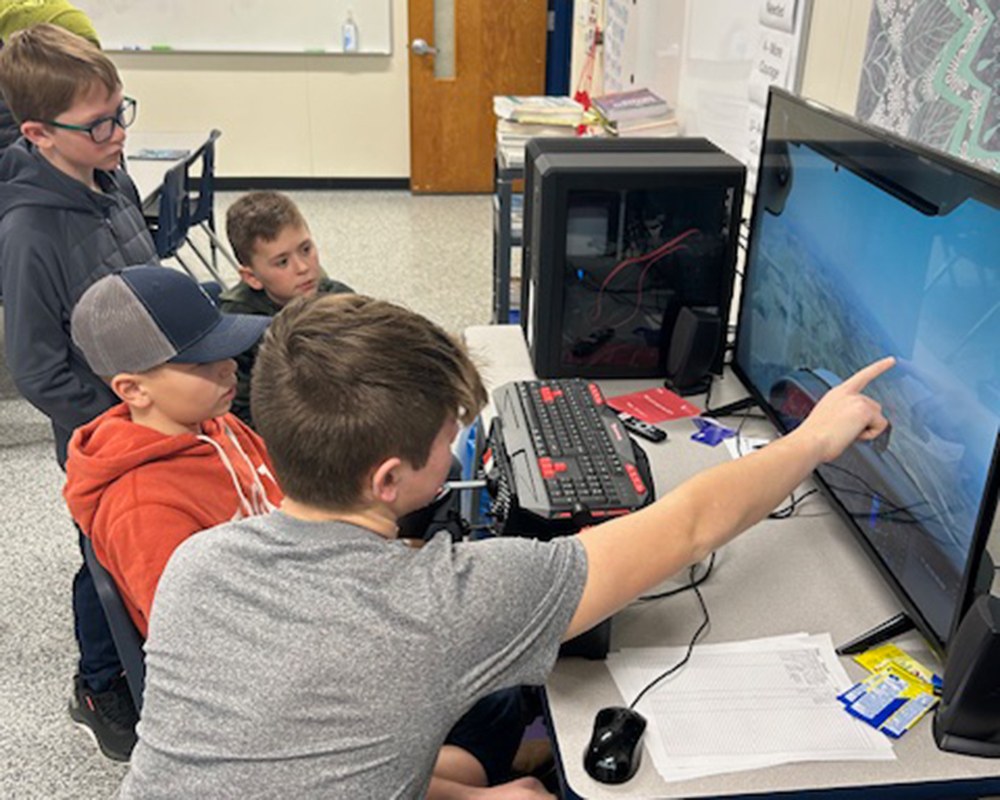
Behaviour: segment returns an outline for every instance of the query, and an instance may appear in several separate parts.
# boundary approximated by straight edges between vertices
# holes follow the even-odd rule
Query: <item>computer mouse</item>
[[[636,711],[623,707],[607,707],[599,711],[595,718],[593,733],[584,753],[584,766],[586,773],[599,782],[611,784],[620,784],[632,778],[639,766],[641,758],[641,740],[648,721]]]

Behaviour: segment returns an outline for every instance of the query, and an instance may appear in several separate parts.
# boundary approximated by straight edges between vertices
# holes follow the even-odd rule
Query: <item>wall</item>
[[[392,55],[345,56],[112,53],[129,95],[140,100],[136,130],[163,131],[206,131],[216,126],[224,132],[218,147],[217,175],[228,177],[273,177],[406,178],[409,174],[407,0],[392,0]]]
[[[806,58],[801,89],[802,94],[853,116],[855,110],[868,28],[873,0],[813,0],[811,27],[806,49]]]
[[[219,144],[218,175],[229,177],[407,178],[409,174],[407,0],[392,0],[393,52],[391,56],[201,55],[112,53],[129,93],[141,101],[137,129],[156,131],[198,131],[218,127],[224,132]],[[808,40],[802,93],[853,114],[872,0],[813,0],[812,23]]]

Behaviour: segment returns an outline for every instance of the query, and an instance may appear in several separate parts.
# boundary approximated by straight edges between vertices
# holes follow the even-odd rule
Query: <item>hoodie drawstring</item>
[[[223,428],[226,434],[246,463],[253,477],[254,482],[252,488],[253,495],[251,499],[254,507],[259,507],[263,509],[262,513],[273,511],[277,508],[269,499],[265,488],[259,476],[265,473],[276,485],[276,481],[264,464],[256,467],[243,449],[234,433],[227,425],[223,423]]]
[[[272,511],[276,508],[269,500],[263,485],[259,479],[257,470],[229,427],[223,423],[222,427],[228,437],[249,467],[253,482],[251,486],[250,497],[245,494],[234,467],[228,455],[220,444],[210,437],[203,434],[196,436],[200,440],[208,443],[215,449],[229,474],[239,499],[243,517],[254,516]],[[239,512],[233,519],[239,518]]]

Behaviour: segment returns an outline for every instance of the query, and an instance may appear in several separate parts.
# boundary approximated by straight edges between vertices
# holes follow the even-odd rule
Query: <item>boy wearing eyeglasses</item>
[[[135,101],[125,97],[115,65],[92,43],[55,25],[43,24],[13,34],[0,52],[0,87],[23,136],[5,152],[0,163],[0,280],[4,304],[6,357],[13,380],[26,399],[49,418],[53,426],[58,464],[64,467],[67,443],[73,430],[118,402],[112,390],[91,370],[70,339],[69,315],[81,295],[95,280],[124,267],[157,261],[156,249],[141,214],[136,186],[119,167],[127,128],[135,118]],[[91,731],[106,757],[127,761],[135,740],[134,727],[137,718],[104,614],[89,573],[82,564],[73,581],[73,608],[80,655],[69,711],[72,719]]]
[[[0,41],[6,41],[15,32],[46,22],[51,22],[88,40],[101,47],[97,33],[91,21],[85,13],[65,0],[7,0],[0,4]],[[0,97],[0,154],[21,136],[20,127],[7,106]]]

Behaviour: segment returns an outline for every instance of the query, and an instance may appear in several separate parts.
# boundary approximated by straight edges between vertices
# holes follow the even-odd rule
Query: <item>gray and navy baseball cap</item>
[[[222,314],[203,288],[188,276],[176,270],[160,266],[136,266],[102,277],[86,290],[74,308],[71,317],[71,337],[96,375],[109,376],[124,372],[143,372],[166,363],[208,363],[234,357],[250,348],[260,339],[271,319],[265,315]]]

